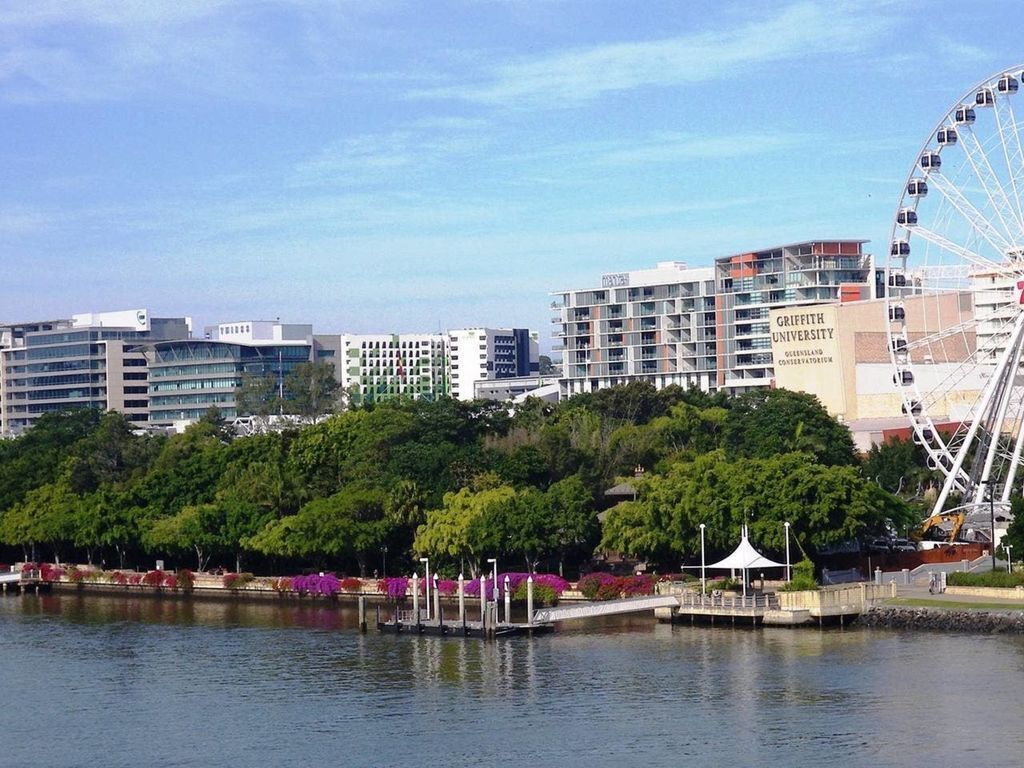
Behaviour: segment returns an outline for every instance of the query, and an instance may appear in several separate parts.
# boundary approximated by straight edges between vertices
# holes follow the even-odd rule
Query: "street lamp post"
[[[791,523],[787,521],[783,523],[785,528],[786,572],[786,580],[791,582],[791,570],[790,547],[790,538],[789,536]]]
[[[426,617],[428,621],[431,619],[431,605],[430,582],[429,559],[428,557],[421,557],[419,561],[425,564],[425,592],[426,604]]]
[[[704,595],[706,592],[705,563],[705,524],[701,523],[699,527],[700,528],[701,550],[701,578],[702,600]]]
[[[498,573],[497,558],[488,558],[487,562],[492,565],[493,583],[493,587],[492,585],[495,616],[497,617],[498,610],[499,590]]]
[[[1014,545],[1007,543],[1003,545],[1006,552],[1007,558],[1007,572],[1010,573],[1012,572],[1012,560],[1011,551]]]
[[[979,485],[985,485],[988,492],[990,512],[990,548],[992,571],[996,571],[996,554],[995,549],[996,545],[994,509],[994,488],[993,490],[994,481],[990,479],[984,479],[979,481]]]

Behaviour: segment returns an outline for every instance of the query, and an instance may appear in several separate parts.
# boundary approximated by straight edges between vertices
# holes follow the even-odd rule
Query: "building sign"
[[[769,316],[771,343],[776,386],[816,395],[830,413],[837,415],[846,413],[844,374],[840,358],[840,336],[837,326],[837,312],[834,306],[798,307],[772,310]]]
[[[629,273],[614,273],[610,274],[602,275],[602,288],[624,287],[628,287],[630,283],[630,277]]]
[[[776,369],[787,366],[834,363],[837,352],[834,348],[836,340],[835,333],[834,313],[830,312],[826,321],[826,311],[801,311],[773,314],[771,318],[771,335],[773,351],[778,346],[782,347],[782,354],[774,353],[774,361]]]

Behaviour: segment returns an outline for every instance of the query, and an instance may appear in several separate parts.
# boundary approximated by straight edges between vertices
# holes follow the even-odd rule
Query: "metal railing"
[[[680,595],[680,608],[695,608],[744,611],[749,610],[764,610],[778,607],[778,599],[772,595],[739,595],[713,592],[709,595],[703,595],[699,593],[690,592]]]

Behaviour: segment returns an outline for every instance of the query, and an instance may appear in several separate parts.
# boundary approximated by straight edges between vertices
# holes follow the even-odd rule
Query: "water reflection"
[[[528,755],[535,765],[677,765],[691,759],[701,764],[870,765],[945,765],[968,759],[976,764],[1014,763],[1024,743],[1013,701],[1024,679],[1024,642],[1017,638],[898,634],[872,631],[765,630],[671,627],[635,616],[565,624],[553,635],[493,642],[357,632],[355,605],[277,602],[230,603],[57,593],[0,599],[0,680],[17,709],[0,709],[6,764],[209,765],[314,763],[384,765],[496,764]]]

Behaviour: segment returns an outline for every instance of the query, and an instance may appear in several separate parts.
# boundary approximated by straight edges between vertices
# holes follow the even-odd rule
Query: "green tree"
[[[600,535],[600,529],[594,507],[592,494],[579,476],[573,476],[559,481],[551,485],[546,492],[547,500],[553,532],[554,545],[558,555],[559,575],[564,575],[565,561],[571,557],[578,558],[592,551]]]
[[[309,420],[332,413],[339,409],[341,392],[340,387],[334,376],[334,367],[328,362],[306,362],[298,365],[286,376],[284,385],[287,396],[284,406],[287,412],[297,414]]]
[[[781,389],[766,389],[748,392],[735,398],[726,416],[723,427],[724,446],[730,457],[767,458],[789,452],[805,452],[813,454],[818,462],[827,465],[857,465],[857,457],[850,431],[830,416],[814,395]]]
[[[247,372],[242,375],[241,385],[235,396],[236,409],[239,415],[266,418],[282,409],[283,403],[281,396],[281,383],[276,375],[269,373],[256,374]]]
[[[214,503],[185,507],[175,515],[156,519],[144,535],[144,542],[151,551],[179,553],[194,551],[197,571],[204,571],[212,555],[225,546],[222,536],[224,525],[223,509]]]
[[[465,489],[444,494],[442,508],[428,511],[425,524],[419,527],[412,548],[418,554],[427,555],[440,561],[460,564],[462,571],[467,564],[473,577],[478,573],[481,559],[487,551],[488,544],[493,544],[493,533],[479,524],[490,508],[515,497],[516,491],[508,485],[475,492]]]
[[[28,557],[30,553],[32,561],[36,559],[36,545],[41,544],[51,546],[55,559],[59,564],[61,549],[73,541],[81,500],[70,489],[64,479],[31,489],[19,504],[7,511],[0,523],[0,541],[6,544],[21,547]]]

